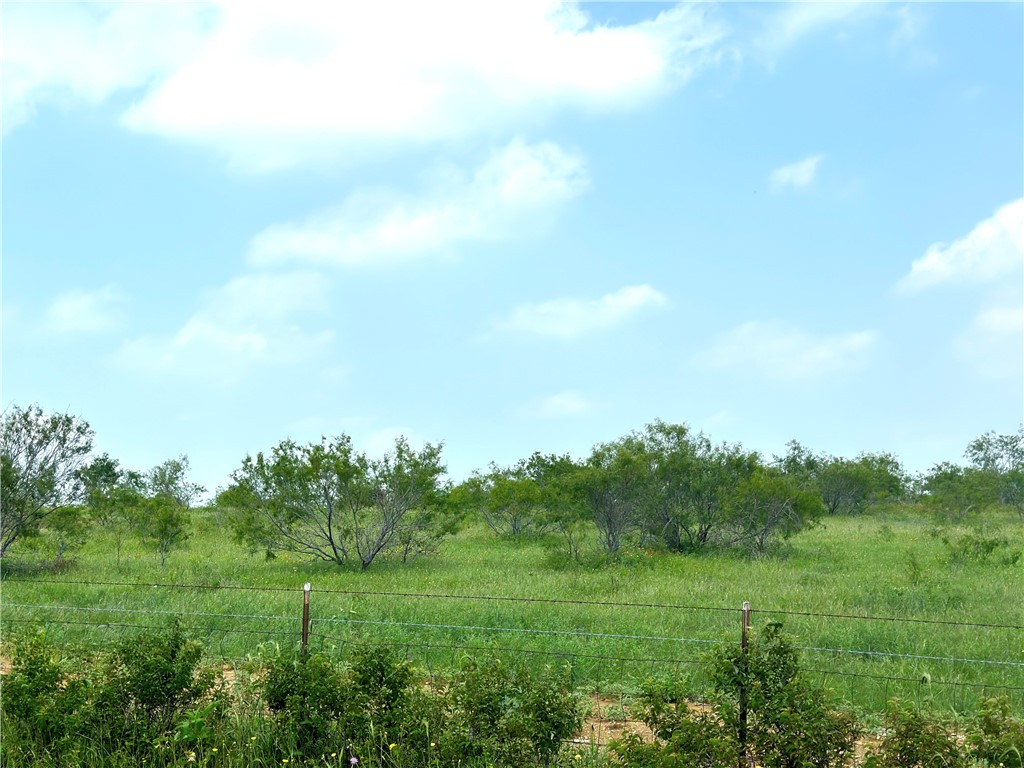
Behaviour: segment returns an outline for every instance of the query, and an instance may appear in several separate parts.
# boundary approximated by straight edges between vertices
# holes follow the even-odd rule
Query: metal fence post
[[[738,737],[740,750],[739,761],[739,768],[743,768],[748,764],[747,747],[748,692],[748,636],[750,624],[750,604],[747,600],[742,603],[741,618],[741,651],[739,685],[739,716]]]
[[[305,653],[308,649],[310,614],[310,599],[311,583],[307,582],[304,586],[303,591],[303,606],[302,617],[301,640],[301,650]]]

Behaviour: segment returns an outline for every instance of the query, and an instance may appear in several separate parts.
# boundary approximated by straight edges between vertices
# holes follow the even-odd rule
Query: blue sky
[[[960,458],[968,440],[986,431],[1013,432],[1024,418],[1024,102],[1023,4],[573,3],[526,2],[3,4],[3,406],[34,404],[83,416],[96,430],[96,448],[139,470],[187,453],[197,482],[221,488],[244,457],[289,437],[302,442],[345,432],[364,450],[379,455],[402,433],[414,442],[443,441],[452,477],[542,451],[578,455],[660,417],[772,456],[793,439],[830,454],[894,451],[912,471]]]

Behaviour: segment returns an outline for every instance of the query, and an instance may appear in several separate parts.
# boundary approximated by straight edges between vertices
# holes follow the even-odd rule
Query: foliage
[[[546,455],[536,452],[528,458],[504,468],[492,463],[487,474],[476,473],[459,487],[459,492],[470,497],[474,506],[479,509],[485,522],[496,534],[518,538],[527,534],[541,534],[555,526],[560,528],[579,512],[572,508],[573,500],[564,479],[580,467],[568,456]]]
[[[58,756],[71,749],[84,731],[84,709],[87,699],[87,688],[84,680],[71,674],[47,642],[44,633],[40,632],[29,640],[15,645],[12,667],[3,680],[1,704],[4,718],[4,737],[11,741],[21,741],[36,749],[49,752]]]
[[[970,751],[973,757],[987,761],[989,765],[1007,768],[1021,768],[1024,763],[1024,720],[1011,715],[1009,702],[1004,698],[992,698],[982,702],[967,739]]]
[[[314,653],[293,653],[281,655],[270,660],[262,686],[262,694],[272,716],[274,738],[285,752],[309,755],[319,754],[342,739],[339,723],[346,711],[346,682],[340,670],[327,657]]]
[[[118,644],[99,678],[92,696],[90,716],[92,733],[112,744],[125,744],[130,748],[141,749],[162,736],[167,736],[191,708],[213,694],[217,678],[212,672],[201,670],[202,649],[199,643],[192,640],[175,621],[166,632],[147,631]]]
[[[1004,535],[990,535],[980,528],[955,537],[948,535],[942,536],[942,542],[948,548],[950,562],[957,566],[972,562],[984,563],[994,561],[1010,567],[1020,561],[1021,551],[1012,548],[1009,538]]]
[[[984,434],[971,442],[965,452],[965,456],[973,469],[988,475],[991,479],[1001,504],[1012,507],[1024,519],[1024,424],[1015,434],[999,435],[991,431]]]
[[[823,512],[823,504],[818,496],[801,488],[793,479],[772,468],[758,468],[751,477],[739,483],[734,490],[731,503],[733,510],[729,524],[731,532],[732,543],[758,553],[766,551],[770,544],[779,538],[784,540],[814,523]]]
[[[934,466],[922,481],[923,501],[926,507],[941,521],[960,521],[975,513],[998,503],[999,489],[999,477],[992,472],[972,467],[962,467],[946,461]]]
[[[34,405],[24,408],[13,406],[4,414],[0,430],[0,507],[3,511],[0,521],[0,559],[4,556],[19,537],[35,534],[43,522],[55,510],[75,504],[82,496],[82,487],[77,471],[92,447],[93,432],[85,421],[69,414],[45,414],[39,406]]]
[[[170,739],[172,732],[189,714],[189,709],[203,701],[209,723],[223,708],[225,701],[215,690],[215,674],[200,669],[201,651],[197,643],[189,639],[175,624],[166,633],[147,632],[123,641],[84,672],[61,664],[42,633],[16,648],[12,669],[3,682],[2,712],[4,720],[5,758],[22,753],[47,755],[60,765],[91,762],[90,751],[97,748],[134,757],[136,761],[164,739]]]
[[[139,525],[139,509],[146,492],[146,479],[141,473],[121,469],[117,460],[104,453],[79,469],[78,474],[84,488],[84,497],[91,519],[115,538],[116,562],[120,563],[124,543],[128,535]]]
[[[743,451],[740,446],[725,444],[715,446],[702,434],[693,436],[685,425],[675,425],[657,421],[645,428],[642,438],[650,468],[650,484],[645,498],[644,521],[648,531],[664,542],[670,551],[697,551],[714,541],[731,515],[729,496],[736,484],[750,477],[759,463],[757,454]]]
[[[647,461],[642,443],[633,436],[628,436],[616,441],[596,446],[587,461],[570,477],[575,496],[586,510],[597,529],[602,548],[610,555],[618,553],[626,537],[637,528],[647,483]]]
[[[442,746],[446,764],[455,765],[460,760],[481,758],[498,765],[533,764],[549,765],[560,750],[562,741],[578,731],[583,721],[581,705],[569,686],[568,669],[547,671],[543,676],[530,676],[523,667],[511,666],[495,659],[484,663],[468,660],[446,694],[451,719],[446,726]]]
[[[787,446],[787,455],[775,458],[774,466],[806,488],[819,494],[829,515],[864,513],[872,504],[901,500],[905,495],[909,480],[899,460],[890,453],[863,453],[854,459],[815,454],[797,441],[791,441]]]
[[[382,552],[396,551],[405,559],[427,548],[453,530],[454,518],[444,515],[442,476],[441,447],[428,444],[417,453],[403,437],[396,440],[394,451],[375,461],[354,450],[350,437],[343,435],[333,440],[301,446],[287,439],[274,448],[268,456],[247,457],[233,475],[234,485],[218,496],[218,505],[226,509],[238,540],[269,553],[281,551],[293,552],[341,564],[356,560],[365,571]]]
[[[641,698],[641,715],[659,739],[654,745],[644,745],[636,738],[614,743],[613,750],[628,765],[674,768],[697,766],[712,768],[735,764],[745,748],[764,768],[838,768],[847,764],[860,729],[851,714],[838,710],[823,691],[813,688],[800,677],[797,653],[782,635],[779,623],[769,623],[762,632],[754,636],[746,653],[736,645],[712,654],[713,694],[709,709],[691,709],[677,691],[662,684],[648,683]],[[740,713],[745,700],[748,709],[745,726]]]
[[[162,568],[165,564],[170,552],[184,544],[190,536],[190,520],[187,508],[183,508],[173,496],[159,494],[139,501],[137,528],[140,538],[145,545],[159,554]]]
[[[88,521],[85,509],[78,506],[67,506],[55,509],[47,516],[46,527],[53,539],[55,552],[54,569],[59,570],[64,564],[64,555],[81,547],[87,539]]]
[[[888,705],[884,721],[885,731],[877,754],[871,754],[866,765],[871,768],[966,768],[968,761],[967,755],[958,742],[955,727],[941,720],[935,714],[920,709],[909,703],[893,698]]]

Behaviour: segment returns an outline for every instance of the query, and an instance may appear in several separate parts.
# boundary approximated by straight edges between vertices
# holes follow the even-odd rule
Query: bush
[[[641,697],[643,718],[660,740],[654,745],[643,745],[636,737],[613,743],[612,749],[625,764],[664,768],[707,767],[736,764],[742,752],[740,710],[741,691],[746,690],[748,703],[746,731],[747,749],[764,768],[835,768],[846,765],[860,730],[851,714],[834,709],[825,693],[811,687],[800,678],[797,653],[781,634],[781,624],[771,623],[753,639],[745,657],[739,647],[730,647],[711,656],[714,695],[709,710],[691,710],[681,696],[663,685],[647,685]]]
[[[549,765],[559,751],[563,741],[581,729],[583,719],[581,703],[570,690],[568,669],[557,671],[549,669],[544,676],[532,677],[521,668],[512,667],[497,660],[480,663],[468,660],[446,694],[450,719],[440,746],[445,764],[453,765],[481,758],[498,765],[533,764]]]
[[[78,676],[72,675],[46,641],[45,634],[41,632],[30,640],[15,646],[11,671],[3,678],[0,700],[2,706],[5,753],[10,753],[12,743],[32,752],[38,751],[49,752],[58,758],[71,748],[84,731],[83,720],[87,697],[86,682]]]
[[[1024,721],[1011,716],[1009,702],[1004,698],[986,700],[982,702],[979,712],[973,723],[967,740],[971,753],[975,758],[985,760],[992,766],[1002,765],[1006,768],[1022,768],[1024,759]]]
[[[880,745],[880,754],[870,755],[866,764],[867,768],[966,768],[968,764],[967,756],[957,741],[955,728],[950,724],[942,721],[935,714],[926,712],[898,699],[891,699],[888,704],[884,720],[885,734]]]
[[[338,723],[346,711],[346,687],[343,675],[329,659],[319,654],[293,653],[279,655],[270,661],[262,685],[263,696],[272,717],[272,732],[275,745],[286,754],[319,755],[344,739]]]

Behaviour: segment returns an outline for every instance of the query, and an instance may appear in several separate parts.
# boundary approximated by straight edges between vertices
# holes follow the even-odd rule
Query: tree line
[[[737,444],[717,443],[683,425],[656,421],[640,430],[594,447],[587,457],[535,453],[507,467],[492,464],[456,485],[447,478],[440,443],[415,449],[401,436],[381,458],[358,451],[347,434],[305,444],[286,439],[268,451],[246,456],[212,504],[227,522],[237,542],[271,556],[284,551],[366,570],[381,555],[407,559],[432,550],[468,518],[482,519],[497,535],[515,537],[557,532],[571,557],[579,558],[585,541],[595,536],[601,550],[612,556],[631,543],[685,553],[721,547],[761,553],[827,516],[863,514],[882,504],[915,503],[943,520],[962,520],[994,507],[1012,508],[1024,519],[1024,426],[1010,434],[985,433],[968,444],[964,464],[941,462],[926,473],[911,477],[892,453],[863,453],[852,459],[814,452],[794,440],[783,456],[764,457]],[[0,436],[0,559],[16,543],[47,531],[57,565],[97,527],[109,532],[119,560],[124,542],[134,536],[158,555],[161,563],[188,539],[191,511],[204,489],[188,480],[189,461],[184,455],[142,472],[122,467],[116,458],[92,453],[93,432],[86,421],[70,414],[48,414],[36,405],[5,411]]]

